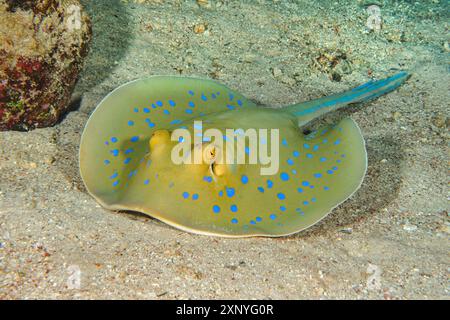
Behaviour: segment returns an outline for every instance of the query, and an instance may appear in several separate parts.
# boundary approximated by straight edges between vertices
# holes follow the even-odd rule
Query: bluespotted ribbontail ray
[[[315,118],[349,104],[368,101],[397,88],[409,77],[405,71],[383,80],[373,81],[343,93],[278,109],[261,107],[230,88],[212,81],[185,77],[157,76],[130,82],[116,89],[103,99],[89,118],[82,136],[79,161],[81,175],[89,193],[104,207],[113,210],[130,210],[145,213],[180,229],[194,233],[232,237],[265,236],[282,236],[298,232],[313,225],[322,219],[338,205],[347,199],[360,187],[367,168],[367,157],[363,137],[356,123],[350,118],[345,118],[335,125],[323,127],[304,135],[302,128]],[[200,119],[203,132],[210,128],[244,130],[251,129],[279,129],[279,171],[273,175],[261,175],[262,164],[222,164],[212,161],[199,164],[175,164],[171,158],[171,151],[180,141],[171,141],[171,133],[178,128],[184,128],[193,133]],[[256,151],[247,146],[245,150],[247,159]],[[201,140],[204,146],[214,146],[214,140]],[[264,141],[270,150],[271,141]],[[191,145],[194,150],[199,145]]]

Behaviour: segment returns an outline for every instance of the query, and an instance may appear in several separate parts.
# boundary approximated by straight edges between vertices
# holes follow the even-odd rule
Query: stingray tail
[[[345,92],[338,94],[298,104],[285,107],[284,109],[293,114],[299,119],[299,125],[304,124],[321,115],[350,104],[365,102],[375,99],[382,95],[394,90],[400,86],[405,80],[409,78],[410,74],[406,72],[402,71],[390,77],[376,81],[371,81]]]

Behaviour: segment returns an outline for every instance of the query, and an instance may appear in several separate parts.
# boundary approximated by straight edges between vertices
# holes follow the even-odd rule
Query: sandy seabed
[[[151,1],[85,0],[84,4],[93,21],[94,35],[91,51],[73,97],[73,110],[55,127],[25,132],[0,132],[0,299],[67,298],[126,298],[149,299],[215,298],[300,299],[318,298],[383,299],[448,299],[449,245],[448,186],[448,121],[450,95],[449,50],[449,6],[447,1],[379,1],[383,23],[380,32],[369,32],[366,24],[368,17],[364,1],[211,1],[206,5],[197,5],[195,1]],[[261,104],[278,107],[339,92],[368,81],[370,77],[381,78],[403,69],[413,74],[401,88],[371,103],[352,108],[352,116],[360,126],[367,143],[369,166],[363,185],[356,194],[314,227],[292,236],[274,239],[263,238],[231,239],[193,235],[172,228],[154,219],[129,213],[111,212],[102,208],[86,192],[78,172],[78,146],[84,125],[98,102],[115,87],[131,80],[156,74],[193,76],[215,79]]]

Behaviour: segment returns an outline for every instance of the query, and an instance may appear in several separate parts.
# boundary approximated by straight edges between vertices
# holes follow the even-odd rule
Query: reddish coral
[[[51,126],[56,123],[67,110],[68,104],[91,39],[91,29],[89,20],[76,0],[52,0],[34,1],[22,0],[16,1],[0,0],[0,130],[27,130],[39,127]],[[74,18],[74,13],[81,23],[75,28],[69,27],[69,20]]]

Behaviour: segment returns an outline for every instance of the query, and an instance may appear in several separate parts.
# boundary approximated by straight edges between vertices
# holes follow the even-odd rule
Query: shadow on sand
[[[91,19],[93,31],[93,38],[89,53],[76,90],[83,92],[101,84],[107,78],[118,63],[125,55],[130,45],[133,35],[133,30],[127,9],[120,0],[110,0],[97,1],[80,0]]]

